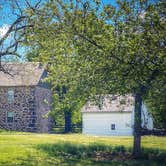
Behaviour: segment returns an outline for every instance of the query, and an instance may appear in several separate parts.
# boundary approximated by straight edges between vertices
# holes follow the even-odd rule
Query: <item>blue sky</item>
[[[9,24],[9,25],[14,21],[16,17],[13,13],[13,8],[11,6],[11,2],[10,5],[8,0],[0,0],[0,27],[5,24]],[[21,8],[25,8],[25,0],[18,0],[19,4],[19,5]],[[34,3],[39,0],[28,0],[32,5]]]
[[[7,3],[5,2],[8,0],[0,0],[0,8],[1,6],[0,11],[0,27],[1,27],[5,24],[11,24],[12,22],[15,18],[15,16],[13,15],[11,6]],[[101,1],[105,4],[112,3],[110,4],[114,5],[116,4],[116,0],[103,0]],[[20,4],[23,8],[25,6],[24,4],[24,0],[21,0],[20,3]],[[36,2],[38,0],[29,0],[32,4]],[[46,0],[42,0],[44,1]]]

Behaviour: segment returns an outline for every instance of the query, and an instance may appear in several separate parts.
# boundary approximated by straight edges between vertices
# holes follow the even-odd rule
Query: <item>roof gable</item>
[[[132,112],[134,108],[134,97],[131,95],[126,95],[122,96],[116,95],[108,95],[104,97],[103,103],[101,109],[96,105],[91,102],[89,102],[83,107],[82,112],[101,112],[99,113],[106,112]]]
[[[4,69],[11,74],[7,74],[1,71],[0,72],[0,86],[8,86],[6,87],[15,86],[34,86],[38,84],[43,77],[44,73],[44,67],[38,62],[29,62],[25,63],[9,63],[3,64]]]

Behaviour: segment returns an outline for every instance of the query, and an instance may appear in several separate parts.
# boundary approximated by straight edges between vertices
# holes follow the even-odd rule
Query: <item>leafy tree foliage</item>
[[[163,85],[159,87],[154,89],[150,92],[149,93],[148,98],[146,100],[147,106],[148,104],[149,109],[153,116],[154,123],[154,127],[157,128],[166,129],[166,115],[165,117],[166,109],[166,92],[165,94],[166,90],[166,84],[163,84]]]
[[[117,6],[107,5],[103,5],[99,0],[87,1],[76,1],[50,0],[39,10],[34,12],[33,10],[29,11],[30,20],[34,25],[33,29],[30,29],[26,44],[31,46],[31,52],[29,58],[38,60],[47,63],[50,76],[48,79],[55,89],[59,85],[63,85],[68,89],[63,100],[63,105],[71,108],[79,103],[84,104],[91,96],[95,97],[101,94],[120,93],[118,94],[132,93],[135,97],[135,113],[134,136],[134,148],[133,152],[136,157],[140,155],[141,150],[140,146],[141,142],[141,111],[142,101],[147,98],[151,91],[164,84],[166,72],[165,42],[165,23],[164,2],[161,1],[153,2],[146,0],[127,0],[117,1]]]

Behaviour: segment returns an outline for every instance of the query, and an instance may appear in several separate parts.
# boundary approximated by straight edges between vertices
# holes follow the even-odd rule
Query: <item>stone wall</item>
[[[41,118],[50,108],[51,95],[49,92],[49,90],[45,90],[41,88],[35,87],[0,87],[0,128],[4,128],[4,129],[20,131],[37,132],[49,132],[48,127],[50,123],[49,118],[45,118],[45,119]],[[14,90],[14,99],[12,103],[8,102],[7,96],[8,90]],[[11,110],[14,114],[14,117],[13,122],[8,122],[7,119],[7,112],[11,112]],[[45,106],[45,104],[43,100],[42,100],[44,96],[45,96],[49,103],[47,104],[50,106]]]
[[[0,87],[0,124],[1,128],[4,128],[9,130],[26,131],[30,131],[34,132],[37,131],[36,123],[37,117],[36,112],[35,92],[35,88],[33,87],[8,87],[10,88],[4,87]],[[13,90],[14,92],[14,98],[13,102],[8,102],[7,96],[8,92],[8,90]],[[7,112],[11,112],[12,111],[14,115],[14,117],[13,122],[7,122]]]
[[[46,133],[51,131],[52,127],[52,120],[50,116],[49,117],[49,113],[51,110],[51,90],[47,88],[45,88],[41,86],[36,86],[35,91],[36,104],[37,116],[38,117],[37,120],[37,124],[38,132]]]

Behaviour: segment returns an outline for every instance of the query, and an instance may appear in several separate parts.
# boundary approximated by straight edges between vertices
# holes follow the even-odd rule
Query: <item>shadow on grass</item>
[[[36,146],[37,149],[46,153],[49,157],[58,159],[60,165],[72,165],[70,166],[79,165],[86,165],[105,166],[109,165],[114,166],[120,165],[133,166],[133,165],[144,166],[148,164],[152,166],[157,166],[162,165],[164,166],[166,162],[166,152],[155,149],[143,149],[141,158],[138,160],[134,160],[132,157],[131,153],[131,149],[127,149],[123,146],[116,146],[114,147],[108,146],[101,144],[92,144],[88,145],[78,144],[74,144],[70,142],[59,142],[55,144],[41,144]],[[56,165],[56,163],[53,164]]]

